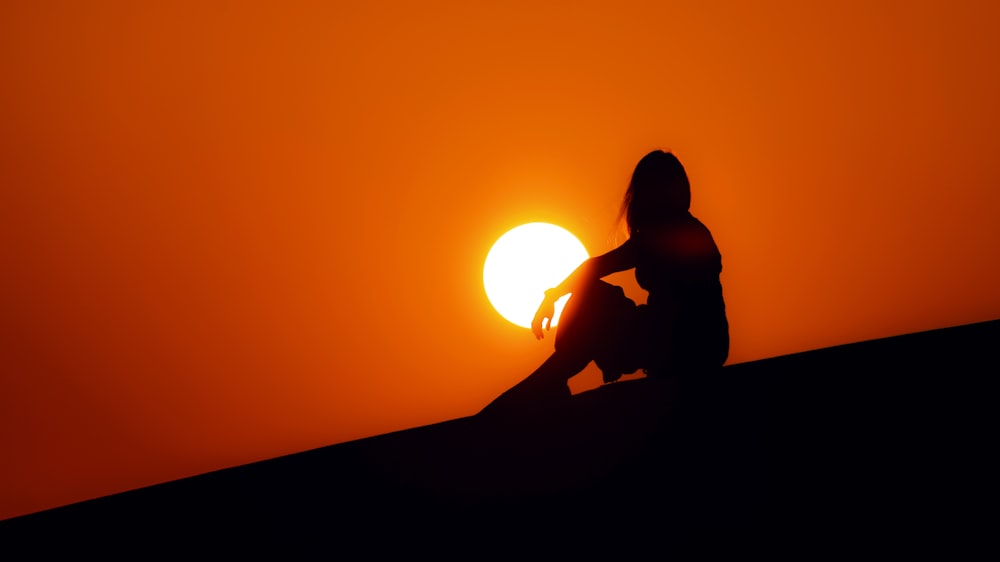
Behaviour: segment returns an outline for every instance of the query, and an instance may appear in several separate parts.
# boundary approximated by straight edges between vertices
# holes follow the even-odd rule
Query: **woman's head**
[[[690,205],[690,187],[687,175],[681,163],[672,153],[656,150],[644,156],[636,166],[622,204],[622,214],[630,234],[634,234],[646,228],[669,221],[673,218],[688,212]]]

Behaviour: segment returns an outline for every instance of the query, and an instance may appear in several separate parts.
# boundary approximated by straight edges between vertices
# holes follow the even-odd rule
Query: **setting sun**
[[[495,242],[486,258],[483,275],[485,291],[492,305],[505,319],[521,327],[529,327],[536,310],[543,297],[543,292],[559,283],[589,256],[583,244],[570,232],[556,225],[538,222],[525,224],[511,229]],[[557,325],[560,313],[569,295],[557,301],[552,326]]]

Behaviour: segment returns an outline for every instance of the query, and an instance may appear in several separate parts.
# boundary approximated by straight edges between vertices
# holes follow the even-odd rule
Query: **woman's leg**
[[[567,384],[568,379],[583,370],[590,361],[589,357],[563,351],[555,351],[529,376],[505,392],[483,409],[481,413],[498,412],[504,411],[512,412],[541,407],[570,397],[571,393]]]
[[[621,287],[601,281],[596,281],[587,287],[578,299],[575,294],[567,304],[560,321],[560,330],[556,333],[555,349],[585,354],[600,367],[605,383],[616,381],[624,374],[635,372],[642,366],[639,351],[642,347],[637,339],[643,336],[638,306],[625,295]],[[568,324],[564,329],[563,322]]]
[[[619,287],[600,281],[596,281],[579,293],[572,296],[563,311],[556,332],[554,353],[528,377],[504,393],[485,408],[482,412],[524,408],[550,403],[554,400],[569,398],[570,393],[567,383],[568,379],[582,371],[591,360],[608,357],[617,359],[616,355],[622,352],[618,336],[627,330],[623,323],[629,320],[629,314],[635,310],[635,303],[626,297]],[[622,373],[617,371],[615,379]]]

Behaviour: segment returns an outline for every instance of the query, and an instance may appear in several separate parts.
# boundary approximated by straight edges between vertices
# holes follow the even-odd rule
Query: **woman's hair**
[[[648,227],[667,222],[676,217],[687,213],[690,207],[690,184],[686,173],[681,163],[672,153],[656,150],[645,155],[636,165],[624,197],[620,215],[625,221],[629,234],[633,235]]]

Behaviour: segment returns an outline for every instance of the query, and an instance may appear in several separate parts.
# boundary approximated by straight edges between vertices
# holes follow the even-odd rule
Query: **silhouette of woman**
[[[539,340],[549,330],[556,300],[568,293],[573,294],[564,308],[556,334],[553,354],[528,377],[498,397],[483,412],[513,411],[570,396],[567,380],[584,369],[593,360],[601,370],[606,384],[642,368],[648,376],[687,375],[721,367],[729,356],[729,333],[721,282],[721,255],[709,230],[690,213],[690,183],[682,164],[672,153],[656,150],[645,155],[637,164],[623,199],[621,211],[630,237],[617,248],[587,260],[557,286],[546,291],[530,329]],[[634,268],[638,285],[648,293],[646,305],[636,305],[620,288],[600,280],[607,275]]]

